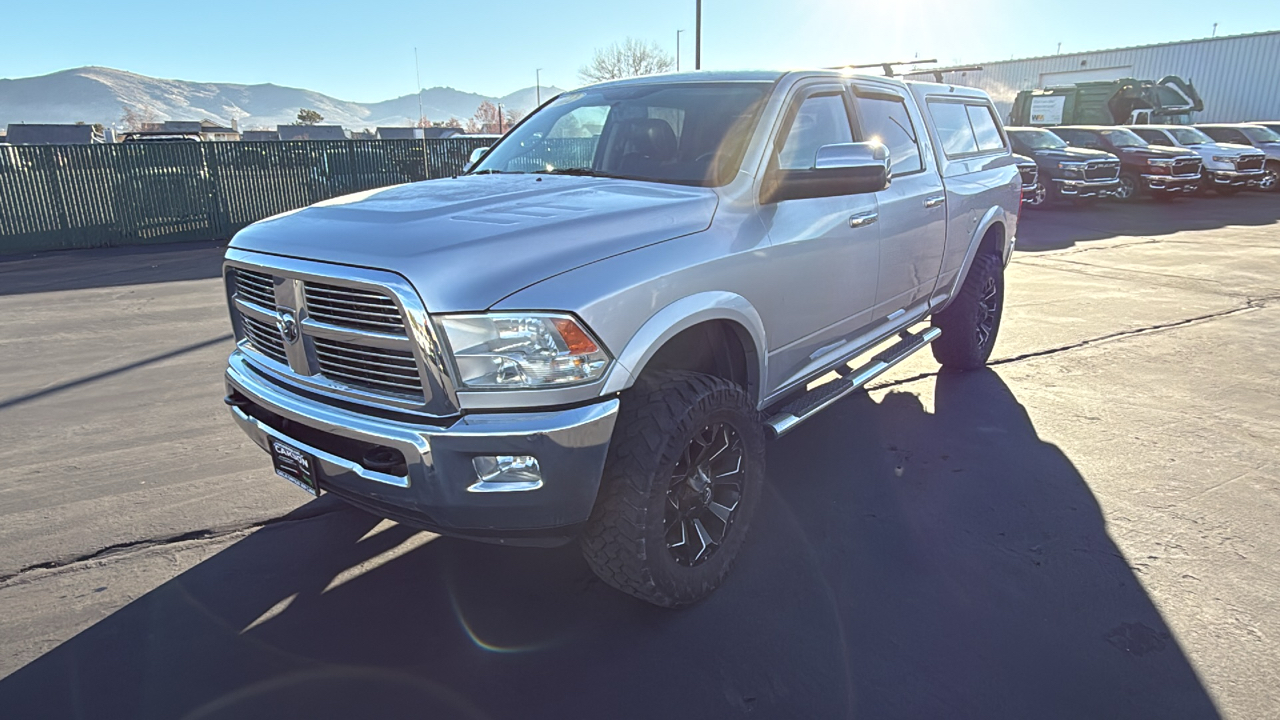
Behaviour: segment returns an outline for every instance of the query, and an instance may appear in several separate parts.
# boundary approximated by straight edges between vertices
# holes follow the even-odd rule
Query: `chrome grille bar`
[[[373,349],[322,338],[314,337],[317,364],[321,374],[332,380],[363,389],[419,397],[424,393],[416,361],[410,352],[381,348]]]
[[[287,365],[288,361],[283,340],[275,327],[242,312],[241,316],[242,326],[253,349],[275,361]]]
[[[237,293],[245,299],[271,311],[275,311],[276,305],[274,291],[274,278],[269,275],[243,269],[236,269],[236,281]]]

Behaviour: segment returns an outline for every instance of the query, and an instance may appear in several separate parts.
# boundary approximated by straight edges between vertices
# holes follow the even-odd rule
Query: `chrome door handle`
[[[933,208],[942,205],[945,201],[945,195],[940,195],[938,196],[934,196],[926,199],[924,205],[927,208]]]
[[[861,227],[875,223],[878,219],[878,213],[874,212],[867,212],[850,216],[848,223],[851,228]]]

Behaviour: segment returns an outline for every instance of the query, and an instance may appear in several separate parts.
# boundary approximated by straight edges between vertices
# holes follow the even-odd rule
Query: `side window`
[[[839,94],[813,95],[803,100],[785,133],[778,154],[778,168],[782,170],[806,170],[813,168],[818,148],[827,145],[853,142],[852,131],[843,97]]]
[[[859,118],[866,140],[879,141],[889,149],[892,175],[899,176],[924,170],[916,133],[903,100],[897,100],[882,96],[870,97],[859,97],[857,102]]]
[[[1167,138],[1164,133],[1158,130],[1137,128],[1131,128],[1134,133],[1149,143],[1163,145],[1176,145]]]
[[[1004,149],[1004,142],[991,110],[986,105],[966,105],[965,107],[976,138],[979,149],[983,151],[992,151]]]
[[[964,105],[952,102],[939,102],[929,101],[928,105],[946,156],[956,156],[978,152],[978,145]]]

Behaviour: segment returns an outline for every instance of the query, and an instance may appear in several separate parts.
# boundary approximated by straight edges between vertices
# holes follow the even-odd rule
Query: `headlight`
[[[1151,158],[1147,160],[1149,166],[1163,167],[1172,166],[1176,162],[1172,159],[1162,158]]]
[[[1083,163],[1073,162],[1058,162],[1058,167],[1066,177],[1079,177],[1083,171],[1084,165]]]
[[[501,313],[497,314],[444,316],[438,320],[451,349],[461,385],[468,388],[494,389],[498,388],[521,389],[569,385],[593,381],[602,376],[610,358],[590,333],[571,316],[556,314],[528,313]]]
[[[1234,164],[1236,158],[1228,156],[1213,156],[1212,159],[1215,162]]]

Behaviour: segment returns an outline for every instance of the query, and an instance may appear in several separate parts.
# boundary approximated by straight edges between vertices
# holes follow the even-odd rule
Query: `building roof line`
[[[1142,45],[1098,49],[1012,59],[965,63],[955,66],[923,69],[918,72],[924,73],[943,72],[943,73],[964,70],[974,71],[974,66],[988,66],[1076,56],[1145,49],[1167,46],[1206,42],[1211,42],[1269,35],[1280,35],[1280,30],[1269,30],[1256,32],[1213,37],[1171,41]]]

